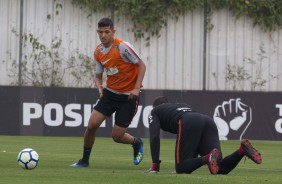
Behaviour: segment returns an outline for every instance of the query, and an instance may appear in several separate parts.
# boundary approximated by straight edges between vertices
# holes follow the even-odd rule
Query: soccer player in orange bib
[[[104,120],[109,117],[115,112],[115,123],[112,130],[112,137],[115,142],[132,145],[133,149],[133,162],[136,166],[142,161],[144,153],[143,152],[143,142],[141,138],[134,137],[126,132],[134,116],[137,111],[138,105],[140,88],[142,87],[142,81],[144,77],[146,69],[146,66],[142,60],[129,43],[114,37],[115,31],[112,20],[108,18],[102,18],[98,23],[98,27],[97,32],[102,43],[96,47],[94,54],[94,58],[96,62],[96,70],[95,68],[96,77],[95,82],[99,92],[100,98],[96,104],[89,120],[87,128],[84,134],[84,145],[82,158],[76,163],[69,166],[74,167],[88,167],[90,154],[95,141],[95,137],[96,132]],[[103,87],[103,72],[105,72],[107,77],[105,87]]]

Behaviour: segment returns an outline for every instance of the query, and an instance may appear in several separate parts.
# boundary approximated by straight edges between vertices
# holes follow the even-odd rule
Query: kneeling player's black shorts
[[[97,111],[103,114],[108,117],[110,117],[114,112],[115,114],[115,124],[121,127],[127,128],[130,124],[133,118],[137,111],[138,107],[138,102],[139,98],[132,99],[130,100],[128,99],[128,95],[114,93],[106,89],[103,89],[103,95],[98,101],[94,108]]]

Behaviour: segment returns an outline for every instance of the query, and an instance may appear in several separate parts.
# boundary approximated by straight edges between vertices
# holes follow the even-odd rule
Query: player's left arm
[[[129,99],[135,98],[139,96],[140,89],[142,85],[142,83],[146,70],[146,66],[142,59],[140,57],[136,52],[131,44],[123,41],[124,42],[121,42],[119,46],[120,52],[121,57],[123,58],[125,62],[130,62],[134,64],[138,67],[138,74],[136,82],[133,90],[131,91],[130,92]]]
[[[130,92],[129,100],[131,98],[138,97],[140,92],[140,87],[142,86],[142,82],[146,71],[146,67],[145,63],[141,60],[139,60],[136,64],[138,68],[138,74],[134,89]]]

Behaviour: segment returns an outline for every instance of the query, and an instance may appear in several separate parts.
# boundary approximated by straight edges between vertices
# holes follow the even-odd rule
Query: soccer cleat
[[[241,146],[244,154],[254,162],[257,164],[261,164],[262,162],[261,154],[252,146],[251,142],[247,139],[243,139],[241,142]]]
[[[88,167],[89,166],[89,162],[87,161],[83,161],[81,158],[77,163],[71,164],[70,167]]]
[[[151,168],[149,168],[149,169],[145,171],[145,173],[150,174],[158,174],[159,172],[160,171],[156,171]]]
[[[143,140],[139,138],[138,139],[138,140],[140,143],[138,147],[135,147],[133,146],[134,151],[134,155],[133,162],[136,166],[137,165],[142,161],[144,155],[143,150]]]
[[[220,156],[220,151],[216,148],[215,148],[210,152],[209,159],[208,167],[212,175],[213,174],[217,174],[219,169],[218,162],[218,160]]]

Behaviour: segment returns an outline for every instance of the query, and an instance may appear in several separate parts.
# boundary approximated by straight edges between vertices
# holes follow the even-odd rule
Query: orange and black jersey
[[[98,45],[95,50],[94,54],[94,58],[96,62],[96,73],[102,73],[105,71],[107,75],[106,88],[112,91],[120,93],[127,93],[134,89],[138,74],[138,66],[135,64],[141,60],[137,53],[135,52],[133,48],[129,43],[117,38],[115,38],[112,45],[108,48],[104,47],[103,44]]]

